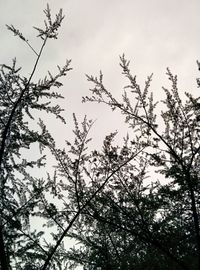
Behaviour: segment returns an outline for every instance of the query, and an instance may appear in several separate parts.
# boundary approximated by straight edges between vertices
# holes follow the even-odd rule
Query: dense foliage
[[[143,90],[137,82],[137,78],[131,74],[129,64],[124,55],[119,59],[123,75],[128,79],[128,85],[124,87],[121,100],[117,100],[104,85],[102,72],[99,77],[87,76],[88,81],[93,84],[91,95],[83,98],[83,102],[95,102],[109,106],[114,112],[119,109],[129,130],[121,146],[116,143],[117,131],[105,136],[101,150],[90,151],[88,147],[90,140],[89,133],[94,123],[85,117],[80,125],[74,113],[74,142],[66,141],[66,146],[63,150],[58,148],[55,141],[42,120],[38,119],[39,129],[31,130],[31,123],[36,120],[33,116],[33,111],[52,113],[59,120],[65,123],[60,106],[54,104],[53,100],[64,97],[54,89],[63,85],[59,80],[71,69],[69,60],[63,68],[58,67],[58,74],[53,75],[49,72],[47,77],[35,83],[33,78],[48,38],[57,38],[57,31],[64,17],[61,9],[53,22],[49,6],[44,11],[47,19],[44,29],[36,28],[42,41],[41,49],[38,53],[18,29],[11,25],[7,27],[28,45],[36,56],[36,60],[30,78],[23,78],[14,59],[11,66],[1,64],[0,79],[0,128],[1,132],[0,151],[0,172],[1,176],[0,189],[0,261],[1,269],[62,269],[74,269],[80,264],[85,269],[111,270],[148,269],[183,269],[187,270],[200,269],[199,193],[200,109],[199,99],[187,92],[184,100],[180,99],[176,77],[167,68],[167,75],[171,83],[171,89],[163,88],[166,97],[161,101],[162,111],[150,91],[152,75],[147,78]],[[35,169],[40,170],[45,167],[47,148],[58,163],[52,177],[50,172],[46,178],[36,178],[33,173]],[[32,145],[37,145],[42,153],[35,161],[27,157],[22,149],[31,149]],[[43,231],[33,226],[33,218],[38,219],[38,223],[43,226]],[[68,250],[68,239],[76,240],[78,244]],[[197,86],[200,87],[200,79],[197,79]]]
[[[29,43],[22,33],[13,26],[7,26],[13,33],[28,44],[36,56],[36,59],[29,79],[20,74],[21,69],[17,67],[15,58],[10,66],[2,64],[0,68],[0,128],[1,132],[0,147],[0,176],[1,178],[0,187],[0,261],[1,269],[38,269],[48,255],[49,246],[42,247],[40,243],[40,239],[43,232],[31,229],[30,224],[30,220],[32,216],[45,216],[45,208],[49,208],[49,204],[45,198],[45,194],[51,193],[52,183],[49,179],[36,178],[30,175],[31,169],[39,170],[46,164],[46,158],[42,151],[48,143],[48,137],[44,123],[39,119],[38,127],[35,131],[31,127],[32,121],[38,121],[32,116],[35,111],[50,113],[54,115],[63,122],[65,121],[61,114],[62,109],[52,101],[64,97],[54,90],[62,85],[59,79],[67,74],[70,69],[68,59],[62,68],[58,66],[58,74],[52,75],[49,71],[48,76],[34,83],[32,79],[36,70],[47,41],[51,38],[56,39],[60,25],[64,17],[61,9],[52,22],[49,6],[44,10],[47,19],[44,29],[36,28],[39,33],[39,38],[42,40],[40,52],[36,52]],[[40,147],[41,154],[36,160],[32,160],[30,153],[28,160],[23,149],[29,149],[36,144]]]
[[[105,138],[101,152],[94,151],[84,169],[87,173],[88,179],[82,184],[84,188],[80,189],[81,194],[92,194],[105,180],[110,179],[103,190],[97,194],[95,198],[81,214],[77,223],[76,229],[70,234],[82,244],[79,248],[72,249],[68,254],[69,258],[73,261],[85,264],[83,269],[200,269],[199,201],[199,157],[200,145],[199,141],[200,133],[199,115],[200,111],[199,98],[195,98],[189,93],[185,93],[186,101],[181,100],[178,90],[177,79],[167,68],[167,75],[171,83],[171,89],[162,88],[166,95],[162,102],[162,109],[160,113],[158,105],[153,99],[153,93],[150,93],[150,83],[153,76],[147,77],[143,91],[138,84],[135,76],[131,74],[128,62],[123,55],[120,59],[120,67],[130,83],[124,88],[121,101],[116,100],[103,84],[103,76],[101,72],[99,77],[87,76],[88,80],[95,86],[91,89],[92,96],[83,97],[83,101],[103,103],[109,106],[113,111],[118,109],[125,118],[125,122],[130,129],[129,135],[125,138],[123,147],[116,146],[113,141],[116,134],[111,134]],[[200,87],[200,82],[197,78],[197,86]],[[83,175],[83,168],[78,171]],[[78,198],[74,193],[73,198]]]

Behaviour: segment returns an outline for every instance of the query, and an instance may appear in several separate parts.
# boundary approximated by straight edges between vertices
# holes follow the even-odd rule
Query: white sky
[[[154,73],[152,89],[159,99],[163,94],[161,86],[169,84],[165,74],[167,66],[178,75],[183,91],[194,91],[195,79],[198,75],[196,60],[200,58],[199,46],[200,42],[200,18],[199,14],[200,6],[200,0],[83,0],[51,0],[49,3],[53,14],[62,8],[66,17],[63,23],[59,39],[55,41],[50,41],[40,62],[40,68],[37,76],[45,75],[46,70],[54,70],[57,64],[64,64],[66,58],[71,59],[73,69],[65,79],[63,89],[66,100],[63,104],[66,110],[65,114],[68,124],[66,131],[66,138],[71,128],[72,111],[82,118],[85,113],[90,118],[98,120],[91,134],[96,141],[101,141],[106,133],[119,128],[119,121],[117,115],[113,114],[104,106],[93,104],[81,104],[81,97],[90,93],[88,89],[92,86],[86,81],[85,74],[98,75],[99,69],[103,71],[105,78],[105,84],[113,94],[119,95],[126,82],[123,78],[119,65],[119,55],[125,53],[126,57],[131,60],[132,72],[138,75],[139,82],[143,83],[147,75]],[[16,55],[19,65],[23,67],[24,74],[29,74],[31,70],[35,56],[23,42],[15,37],[5,28],[5,24],[12,24],[22,32],[37,49],[40,45],[40,40],[35,38],[36,31],[31,26],[43,26],[43,11],[47,2],[39,0],[0,0],[0,29],[1,39],[0,46],[0,63],[8,62]],[[53,132],[60,138],[58,129],[62,128],[62,138],[64,134],[63,127],[58,126]]]

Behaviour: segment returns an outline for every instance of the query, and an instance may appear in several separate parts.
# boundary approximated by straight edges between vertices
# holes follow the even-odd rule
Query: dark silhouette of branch
[[[82,212],[90,203],[96,196],[104,187],[116,172],[118,172],[121,168],[127,164],[136,157],[139,153],[143,151],[144,148],[143,148],[137,152],[137,153],[133,155],[118,167],[107,177],[103,183],[93,194],[79,209],[72,219],[69,223],[67,227],[64,231],[54,247],[53,248],[49,254],[41,270],[46,270],[50,263],[57,249],[60,245],[63,239],[73,225],[76,220],[78,217]]]

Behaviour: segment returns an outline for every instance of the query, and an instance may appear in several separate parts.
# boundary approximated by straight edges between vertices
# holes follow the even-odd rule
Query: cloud
[[[90,86],[87,82],[84,73],[97,75],[100,69],[104,72],[106,86],[118,96],[125,82],[121,75],[121,71],[118,64],[119,60],[119,55],[125,52],[127,58],[131,59],[132,72],[138,75],[138,79],[141,84],[152,71],[155,75],[153,85],[158,97],[162,86],[167,80],[164,73],[167,66],[171,67],[183,80],[187,88],[192,82],[196,71],[195,60],[200,58],[199,51],[200,36],[199,36],[200,20],[199,16],[200,2],[196,0],[186,1],[170,0],[166,1],[156,0],[127,0],[123,1],[117,0],[84,0],[62,0],[56,1],[50,0],[49,3],[53,13],[62,7],[66,16],[63,24],[58,41],[48,43],[46,50],[41,60],[38,75],[45,74],[46,70],[55,70],[57,64],[63,64],[66,58],[72,58],[72,65],[74,69],[64,81],[68,118],[73,111],[79,114],[89,113],[91,117],[104,116],[104,109],[89,104],[81,105],[81,96],[87,94]],[[5,2],[1,1],[0,7],[2,11],[0,22],[1,38],[0,50],[1,48],[0,62],[8,62],[9,58],[16,56],[26,72],[30,72],[35,57],[22,42],[11,36],[4,27],[5,23],[17,25],[33,43],[34,47],[39,48],[40,44],[38,40],[34,38],[35,32],[32,28],[33,24],[41,26],[43,22],[42,11],[46,5],[46,1],[34,0],[9,0]]]

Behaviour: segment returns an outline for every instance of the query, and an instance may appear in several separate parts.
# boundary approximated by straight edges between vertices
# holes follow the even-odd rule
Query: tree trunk
[[[5,248],[4,240],[3,235],[2,226],[0,223],[0,255],[1,253],[0,258],[0,264],[1,268],[0,269],[3,270],[9,270],[8,261],[8,260]]]
[[[197,270],[200,270],[200,236],[199,219],[197,209],[197,205],[194,190],[191,181],[190,174],[188,171],[186,174],[187,183],[189,188],[191,203],[191,208],[193,219],[195,231],[196,237],[196,242],[198,254],[198,261]]]

